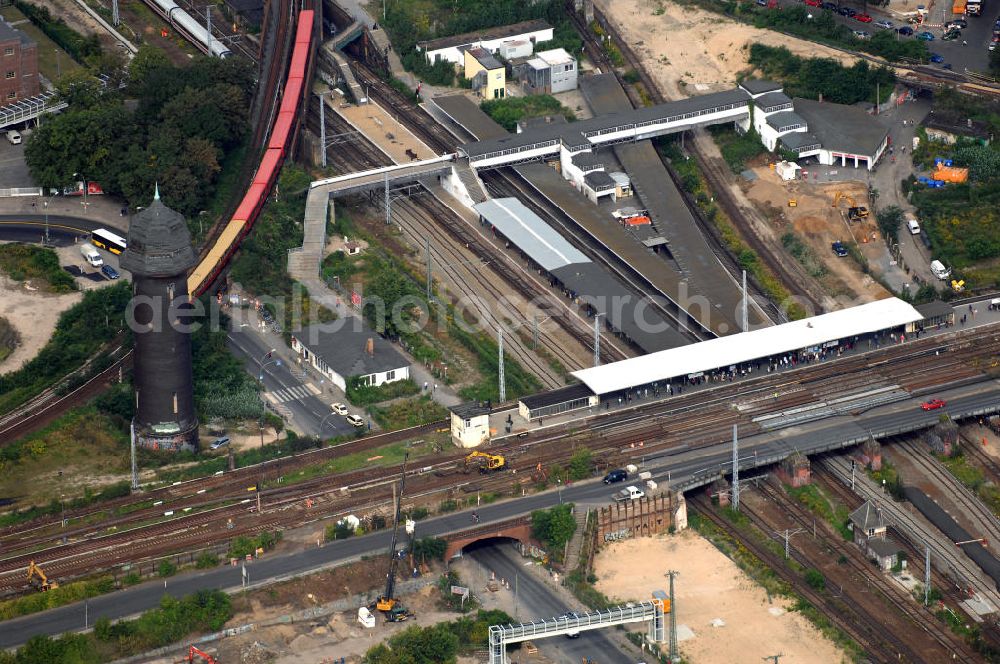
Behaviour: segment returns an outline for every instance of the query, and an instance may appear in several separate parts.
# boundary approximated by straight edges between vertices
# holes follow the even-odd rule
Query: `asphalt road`
[[[243,361],[248,373],[256,379],[263,374],[264,389],[281,402],[280,406],[287,408],[295,422],[305,435],[321,435],[325,438],[352,434],[357,430],[341,416],[332,413],[330,406],[333,398],[324,394],[322,399],[309,388],[323,389],[314,382],[300,376],[304,375],[283,361],[279,364],[270,360],[260,361],[272,349],[255,332],[244,327],[236,327],[229,331],[228,344],[232,352]]]
[[[56,233],[76,238],[87,235],[94,230],[107,226],[101,222],[88,219],[58,215],[48,215],[48,224],[50,236]],[[43,235],[46,226],[45,215],[35,215],[15,214],[13,215],[0,215],[0,237],[7,239],[7,233],[18,233],[26,231],[33,231],[36,237]]]
[[[518,619],[526,623],[534,619],[549,619],[565,613],[573,608],[566,606],[532,574],[523,570],[524,561],[509,543],[492,540],[472,545],[464,555],[479,564],[487,575],[491,572],[513,584],[517,578]],[[582,662],[586,658],[592,660],[594,664],[623,664],[635,660],[608,637],[606,630],[595,629],[582,632],[578,638],[571,639],[564,636],[557,636],[532,641],[542,653],[555,661],[571,663]],[[630,626],[634,629],[642,627],[638,624]],[[517,659],[516,655],[509,655],[512,661]]]
[[[945,62],[931,65],[940,68],[944,64],[951,64],[954,72],[962,72],[966,69],[983,73],[988,70],[989,54],[987,47],[992,36],[992,27],[998,15],[995,4],[991,2],[984,3],[984,15],[967,18],[969,27],[962,31],[962,38],[952,41],[941,41],[943,22],[952,20],[951,4],[942,0],[926,20],[927,27],[910,26],[917,32],[928,31],[935,35],[934,41],[928,43],[928,51],[944,56]],[[873,35],[882,29],[871,23],[865,24],[853,19],[832,12],[835,20],[853,30],[863,30]],[[869,2],[867,12],[875,20],[889,20],[898,28],[905,24],[902,20],[875,7]],[[842,2],[842,6],[854,8],[860,13],[865,5],[861,2],[852,3]],[[781,6],[791,6],[802,3],[798,0],[780,0]],[[807,7],[815,16],[826,11],[818,7]],[[896,35],[902,40],[916,38]],[[942,19],[941,7],[945,7],[945,15]],[[962,45],[963,40],[968,42],[967,46]]]
[[[838,440],[849,440],[866,431],[908,424],[933,424],[941,411],[922,412],[918,397],[872,409],[859,417],[844,415],[741,438],[741,467],[761,465],[768,456],[797,449],[806,452]],[[241,585],[240,568],[222,567],[213,570],[185,573],[162,582],[155,581],[89,600],[86,611],[90,622],[101,616],[116,619],[155,607],[165,593],[179,597],[205,588],[238,589]],[[391,533],[384,530],[367,535],[283,555],[265,556],[248,566],[251,582],[292,577],[387,550]],[[686,450],[678,454],[664,453],[643,458],[643,466],[662,487],[665,482],[677,484],[692,476],[711,477],[730,465],[731,443],[721,440],[718,445],[704,449]],[[560,501],[582,504],[608,503],[614,489],[595,480],[516,499],[480,506],[478,510],[482,523],[500,521],[552,506]],[[0,635],[0,648],[16,647],[33,634],[55,634],[84,628],[85,606],[76,604],[4,622]],[[987,406],[1000,409],[1000,383],[991,380],[973,385],[937,392],[931,396],[946,399],[947,405],[943,412],[955,414]],[[416,537],[435,537],[469,528],[472,524],[469,512],[460,512],[418,522]],[[649,420],[649,413],[634,416]],[[251,512],[245,518],[254,519]]]
[[[37,187],[30,175],[24,156],[24,150],[26,145],[27,137],[22,131],[23,142],[18,145],[13,145],[4,137],[0,142],[0,188],[18,188]]]

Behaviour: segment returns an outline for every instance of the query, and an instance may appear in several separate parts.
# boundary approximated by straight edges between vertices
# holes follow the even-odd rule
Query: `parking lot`
[[[19,130],[22,135],[22,144],[13,146],[6,138],[6,131],[1,132],[5,135],[0,138],[0,189],[6,188],[29,187],[37,186],[31,179],[24,157],[24,150],[28,134]]]

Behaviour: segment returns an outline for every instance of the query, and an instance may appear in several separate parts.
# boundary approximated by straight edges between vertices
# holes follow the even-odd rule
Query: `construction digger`
[[[846,199],[849,205],[848,210],[848,221],[859,221],[868,218],[870,213],[867,207],[863,206],[858,206],[854,198],[845,192],[839,191],[835,193],[832,207],[837,208],[841,200]]]
[[[400,604],[394,596],[394,589],[396,578],[396,571],[399,558],[396,551],[401,508],[405,485],[407,454],[404,458],[399,494],[396,501],[392,536],[389,553],[390,563],[385,592],[376,601],[373,608],[382,612],[387,622],[402,622],[414,616],[411,612]]]
[[[27,581],[32,584],[37,577],[38,588],[42,591],[46,591],[60,587],[58,583],[54,581],[50,581],[42,569],[32,559],[27,570]]]
[[[506,468],[506,460],[504,456],[497,454],[492,454],[476,451],[474,451],[465,457],[465,464],[467,469],[472,464],[478,464],[480,473],[484,474],[502,471]]]
[[[206,664],[219,664],[219,660],[214,657],[210,654],[192,645],[190,646],[188,654],[184,657],[183,661],[188,664],[195,664],[198,662],[203,662]]]

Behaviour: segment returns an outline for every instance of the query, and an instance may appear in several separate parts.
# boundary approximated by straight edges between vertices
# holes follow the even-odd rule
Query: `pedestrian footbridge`
[[[331,197],[335,197],[391,187],[396,185],[414,182],[426,177],[450,174],[455,155],[449,154],[444,156],[358,172],[312,182],[309,189],[323,191]]]
[[[45,93],[18,101],[0,108],[0,129],[19,124],[27,121],[36,119],[43,114],[62,110],[68,106],[67,102],[63,101],[56,92],[43,92]]]
[[[563,616],[513,625],[492,625],[489,629],[489,664],[507,664],[506,645],[555,636],[581,633],[580,632],[639,622],[650,622],[649,637],[652,642],[661,643],[666,640],[665,616],[671,608],[669,599],[657,597],[653,600],[584,613],[573,613]]]

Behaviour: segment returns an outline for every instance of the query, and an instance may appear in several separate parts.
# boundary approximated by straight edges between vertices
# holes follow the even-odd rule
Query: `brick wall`
[[[620,502],[597,510],[597,530],[596,534],[598,547],[608,542],[640,536],[652,535],[669,531],[671,527],[681,531],[687,526],[686,505],[683,496],[668,492],[663,494],[631,501]]]
[[[36,95],[40,93],[40,82],[37,67],[37,46],[33,43],[24,43],[19,39],[7,39],[0,42],[0,106],[14,103],[22,99]]]

